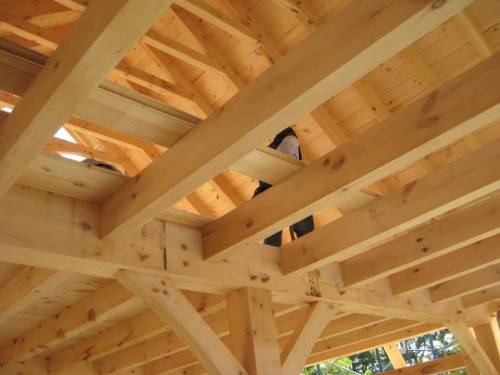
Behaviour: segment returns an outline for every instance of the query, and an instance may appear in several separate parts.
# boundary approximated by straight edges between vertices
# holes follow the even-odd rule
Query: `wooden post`
[[[282,369],[282,374],[298,374],[305,363],[314,345],[327,325],[331,320],[335,316],[336,312],[333,306],[323,302],[319,302],[310,305],[305,313],[297,324],[295,331],[288,341],[281,353]]]
[[[489,323],[485,323],[485,324],[474,327],[476,338],[480,345],[494,364],[498,372],[500,373],[500,333],[499,326],[497,321],[496,316],[491,317]]]
[[[464,351],[480,372],[483,375],[494,375],[498,374],[492,361],[488,356],[486,352],[479,344],[467,326],[463,321],[455,321],[447,323],[448,327],[462,346]]]
[[[228,304],[231,349],[234,355],[248,372],[249,375],[264,375],[281,374],[281,369],[278,341],[277,340],[277,331],[272,309],[272,299],[271,292],[266,290],[251,288],[243,288],[230,293],[227,298]]]
[[[127,271],[119,271],[116,277],[125,287],[140,298],[170,326],[174,331],[186,344],[207,370],[209,374],[227,374],[247,375],[246,371],[217,336],[186,298],[179,290],[158,277],[137,274]]]

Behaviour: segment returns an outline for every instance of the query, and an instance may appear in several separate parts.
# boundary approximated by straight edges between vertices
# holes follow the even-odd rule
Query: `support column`
[[[499,374],[500,372],[500,334],[499,327],[496,316],[491,317],[489,323],[474,327],[476,338],[480,345],[494,364]]]
[[[404,358],[402,354],[397,345],[397,342],[393,342],[387,344],[383,346],[383,348],[392,365],[394,369],[397,369],[406,367],[406,363]]]
[[[463,321],[455,321],[447,323],[447,326],[454,335],[461,345],[464,351],[482,375],[496,375],[498,373],[492,361],[488,356],[486,352],[478,342],[467,326]]]
[[[272,296],[270,291],[252,288],[243,288],[230,293],[227,298],[231,348],[233,354],[240,362],[247,371],[249,375],[273,375],[281,373],[280,353],[277,338],[277,331],[272,308]]]

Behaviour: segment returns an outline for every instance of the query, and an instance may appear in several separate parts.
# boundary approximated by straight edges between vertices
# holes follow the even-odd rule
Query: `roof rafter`
[[[489,59],[442,87],[438,94],[432,93],[403,109],[379,125],[368,130],[344,145],[327,154],[282,183],[270,189],[247,204],[233,211],[204,228],[204,252],[207,259],[221,258],[235,252],[240,246],[255,240],[259,240],[316,211],[322,205],[342,201],[345,192],[361,188],[395,172],[431,153],[496,120],[500,110],[500,94],[496,93],[493,87],[500,83],[491,81],[500,77],[498,56]],[[312,267],[325,257],[311,251],[303,252],[301,244],[328,231],[321,229],[288,245],[282,256],[283,266],[286,273]],[[466,112],[463,103],[466,97],[486,99],[475,111],[469,105]],[[260,216],[255,213],[263,209],[269,213],[265,216]],[[285,198],[288,203],[293,195],[294,205],[283,204]],[[323,181],[317,184],[310,184],[310,181]],[[297,194],[307,184],[308,189]],[[366,147],[377,143],[377,148]],[[492,93],[488,99],[485,93]],[[323,242],[324,248],[329,242]],[[401,145],[396,149],[395,144]]]
[[[96,86],[100,84],[109,70],[113,68],[137,39],[143,35],[159,14],[166,10],[171,3],[157,0],[149,2],[147,6],[141,1],[102,3],[96,2],[81,17],[66,39],[65,43],[55,53],[29,88],[12,114],[0,127],[0,195],[4,194],[21,175],[25,167],[33,160],[44,144],[61,124],[65,122]],[[99,59],[97,64],[95,56],[106,56]],[[86,27],[89,22],[93,24],[92,28]],[[130,23],[131,15],[135,22]],[[126,28],[128,33],[121,32]],[[69,89],[72,95],[67,95]],[[46,121],[48,115],[51,121]],[[111,49],[116,52],[109,53]]]
[[[141,179],[126,185],[107,200],[103,206],[102,235],[109,238],[118,237],[132,228],[137,228],[149,221],[160,208],[171,204],[224,169],[262,143],[270,136],[305,112],[311,110],[399,50],[405,47],[421,35],[468,4],[468,0],[445,4],[440,8],[431,10],[428,3],[400,2],[371,17],[381,4],[365,0],[354,3],[342,13],[343,22],[338,22],[338,17],[334,17],[307,41],[296,48],[234,98],[221,110],[183,138],[165,155],[154,162],[141,175]],[[342,28],[349,28],[353,39],[348,49],[335,49],[335,60],[328,57],[333,51],[324,44],[331,45],[332,37],[342,35]],[[202,141],[206,147],[206,151],[197,153],[184,168],[165,175],[168,165],[181,165],[177,160],[194,148]],[[294,75],[296,79],[275,87],[275,78],[284,75]],[[302,68],[304,63],[310,63],[312,58],[317,62],[314,76]],[[352,25],[363,25],[363,38],[356,39],[356,32],[352,30]],[[421,20],[418,32],[414,32],[412,18],[417,16]],[[383,36],[387,48],[374,47],[374,43]],[[350,71],[346,68],[356,60],[357,69]],[[227,124],[239,122],[240,126],[231,128],[229,133]],[[223,141],[217,136],[223,128],[225,135]],[[371,27],[373,32],[365,33],[367,27]],[[406,33],[405,28],[413,29],[411,33]],[[363,69],[358,68],[362,65],[360,59],[364,60]],[[277,89],[268,90],[269,84]],[[363,51],[355,60],[355,55]],[[263,101],[270,105],[262,106]]]

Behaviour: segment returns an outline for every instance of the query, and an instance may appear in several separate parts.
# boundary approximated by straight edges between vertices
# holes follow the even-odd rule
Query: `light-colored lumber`
[[[151,0],[145,6],[143,1],[135,1],[93,2],[71,30],[64,43],[49,60],[21,100],[12,114],[0,127],[0,195],[4,194],[15,182],[47,141],[62,123],[64,123],[95,87],[103,81],[107,73],[126,53],[133,44],[149,27],[160,14],[168,8],[169,2]]]
[[[229,293],[227,298],[228,306],[228,314],[230,334],[230,347],[234,356],[251,375],[280,373],[281,369],[277,336],[277,330],[272,309],[272,296],[270,291],[252,288],[244,288]]]
[[[233,288],[254,287],[281,291],[275,295],[278,302],[295,303],[310,302],[318,300],[339,304],[344,311],[399,318],[406,317],[418,320],[443,321],[456,318],[456,311],[448,305],[436,306],[410,298],[398,299],[392,298],[389,289],[364,290],[360,289],[342,290],[329,279],[328,274],[311,280],[282,277],[278,262],[279,249],[259,244],[253,245],[238,257],[221,262],[212,263],[203,261],[200,230],[179,225],[159,222],[153,222],[138,232],[132,233],[126,242],[116,243],[98,240],[96,231],[99,221],[99,205],[25,188],[11,190],[6,199],[0,199],[0,259],[4,261],[42,267],[47,267],[100,277],[113,277],[118,269],[129,269],[148,274],[168,276],[178,288],[218,294],[227,292],[228,282]]]
[[[339,318],[334,318],[323,332],[321,338],[327,338],[339,335],[347,335],[369,326],[376,322],[385,319],[372,317],[367,315],[349,315]],[[146,371],[151,375],[161,374],[166,371],[171,370],[178,369],[195,364],[196,360],[191,353],[178,353],[171,356],[166,356],[145,366]],[[280,348],[284,348],[289,338],[295,330],[295,322],[303,317],[304,309],[280,316],[275,314],[280,346]],[[229,337],[226,336],[223,340],[227,340],[229,346],[230,344]],[[220,330],[221,336],[224,336],[223,329]],[[224,334],[229,335],[229,328]],[[223,317],[227,326],[227,321],[226,317]]]
[[[166,53],[173,57],[198,67],[198,68],[221,75],[226,75],[226,73],[220,65],[209,57],[201,54],[196,51],[189,48],[150,29],[143,38],[143,42],[156,49]]]
[[[137,345],[154,337],[156,343],[162,343],[169,342],[172,346],[173,335],[169,326],[152,311],[148,310],[110,328],[55,352],[48,357],[49,370],[55,373],[76,363],[83,361],[95,361],[104,357],[108,358],[107,363],[119,370],[128,367],[124,360],[125,358],[129,363],[137,359],[137,355],[143,355],[143,351]],[[226,305],[224,297],[191,292],[184,292],[185,296],[197,311],[203,316],[210,316],[224,309]],[[111,355],[118,352],[124,354],[115,358]],[[150,355],[151,349],[144,345],[144,349]],[[157,339],[163,335],[164,341]],[[101,371],[104,363],[101,362]]]
[[[444,301],[459,297],[483,289],[496,286],[500,284],[500,264],[495,264],[465,275],[456,277],[452,279],[431,287],[430,292],[431,298],[433,302]]]
[[[319,302],[313,304],[307,309],[302,317],[298,322],[296,329],[281,352],[282,374],[292,374],[299,373],[306,361],[315,343],[327,325],[333,318],[335,314],[334,306],[329,305],[326,303]]]
[[[175,0],[176,4],[202,19],[226,32],[230,35],[240,39],[245,42],[254,44],[259,41],[252,31],[243,24],[234,20],[223,13],[205,3],[203,0]]]
[[[90,96],[77,110],[77,115],[90,121],[105,124],[113,129],[103,128],[109,131],[115,131],[112,135],[116,141],[116,133],[130,135],[168,147],[174,143],[183,135],[192,129],[197,120],[191,117],[183,115],[167,106],[144,96],[130,91],[107,82],[92,92]],[[281,153],[266,147],[258,147],[233,164],[230,169],[245,175],[274,184],[280,182],[300,169],[304,164]],[[3,51],[0,54],[0,71],[3,77],[10,78],[0,80],[0,89],[22,96],[40,69],[39,65]],[[339,208],[348,209],[362,205],[367,200],[360,196],[359,198],[353,195],[353,200],[345,203]],[[68,121],[70,126],[89,131],[89,127],[77,116]],[[99,135],[104,136],[101,131]]]
[[[401,369],[406,367],[407,365],[405,360],[402,354],[397,345],[397,342],[394,342],[383,345],[383,348],[392,365],[394,369]]]
[[[42,298],[55,288],[59,286],[69,277],[68,273],[61,272],[45,269],[29,267],[25,267],[0,289],[0,326],[16,316],[17,314],[25,309],[38,299]]]
[[[495,235],[461,249],[452,252],[448,254],[410,268],[390,276],[390,280],[392,289],[395,294],[400,294],[412,292],[434,285],[443,283],[450,280],[476,271],[500,263],[500,254],[498,251],[498,245],[500,242],[500,235]],[[453,228],[453,232],[459,231],[459,228]]]
[[[120,271],[117,276],[118,280],[127,288],[140,298],[172,328],[176,334],[186,342],[191,350],[210,373],[216,374],[225,372],[244,375],[248,373],[224,345],[179,290],[158,277],[137,274],[127,271]]]
[[[14,341],[4,344],[0,349],[0,367],[6,367],[17,361],[29,359],[51,348],[65,340],[75,336],[99,323],[119,314],[137,304],[132,295],[114,280],[105,287],[90,294],[63,311],[58,316],[52,317],[18,337]]]
[[[433,259],[443,256],[460,248],[465,247],[470,250],[462,250],[464,254],[474,253],[475,243],[499,233],[498,224],[500,217],[497,208],[500,203],[499,198],[483,199],[483,201],[465,208],[449,213],[444,217],[417,228],[393,240],[373,248],[366,252],[344,260],[341,264],[344,286],[362,285],[390,275],[393,281],[394,291],[398,289],[402,291],[413,283],[417,285],[422,276],[422,263],[437,264],[433,263]],[[406,280],[410,280],[410,284],[398,283],[398,275],[406,275]],[[448,267],[439,270],[439,272],[447,273]],[[478,242],[477,247],[481,248],[482,244]],[[431,281],[433,275],[427,274]],[[445,258],[450,259],[454,255],[450,255]],[[466,268],[465,262],[459,262]],[[436,237],[434,233],[442,233]],[[484,165],[481,161],[477,166]],[[411,269],[412,277],[408,276]],[[385,261],[379,262],[379,258]],[[454,183],[448,186],[453,187]],[[428,178],[432,178],[431,174]]]
[[[487,58],[493,54],[493,50],[485,37],[482,32],[478,30],[476,26],[466,12],[467,11],[462,11],[455,15],[453,19],[458,25],[461,31],[469,40],[473,46],[479,54],[481,58]]]
[[[155,161],[141,174],[141,178],[124,186],[103,204],[102,236],[108,238],[117,238],[131,229],[140,227],[153,218],[160,207],[168,206],[216,175],[285,126],[290,124],[303,114],[313,109],[383,61],[468,4],[468,0],[449,2],[435,10],[426,2],[401,1],[393,3],[388,8],[384,2],[362,0],[343,11],[341,17],[334,17],[304,43],[291,51],[257,80],[253,82],[232,99],[217,115],[211,117],[179,141],[163,156]],[[347,48],[328,48],[332,43],[337,44],[334,39],[344,34],[344,29],[349,31],[351,38]],[[201,142],[205,145],[205,149],[192,155],[188,164],[180,161]],[[275,77],[294,76],[294,80],[283,80],[277,86]],[[310,65],[315,60],[314,74],[303,68],[304,64]],[[167,165],[182,165],[184,168],[168,169]],[[227,124],[239,123],[228,133]],[[363,25],[357,32],[352,30],[352,25]],[[384,48],[378,42],[383,36]],[[355,63],[356,69],[347,69]],[[418,18],[418,29],[414,24]],[[377,12],[382,7],[385,12]],[[218,136],[223,131],[224,137]]]
[[[482,348],[465,323],[457,321],[455,322],[447,323],[447,327],[454,335],[462,347],[463,350],[480,372],[484,375],[494,375],[498,373],[492,361],[488,356],[484,349]]]
[[[469,307],[478,305],[495,300],[496,299],[500,299],[500,285],[494,287],[483,289],[479,291],[463,296],[461,299],[465,307]]]
[[[491,360],[495,366],[497,371],[500,373],[500,333],[499,326],[496,315],[495,313],[493,316],[491,316],[488,323],[474,327],[474,332],[477,340],[480,345],[486,353]]]
[[[383,177],[395,172],[430,153],[496,120],[500,114],[500,94],[494,89],[500,82],[493,82],[499,75],[499,56],[495,56],[443,86],[439,92],[432,93],[410,105],[377,126],[370,129],[344,145],[327,154],[282,183],[268,190],[251,201],[210,224],[204,230],[204,245],[206,259],[215,259],[230,255],[243,245],[252,241],[259,240],[295,222],[329,204],[335,205],[347,191],[367,186]],[[287,245],[288,249],[283,252],[283,268],[286,273],[317,267],[329,252],[325,249],[307,246],[305,252],[301,244],[313,236],[306,236]],[[486,99],[482,104],[477,101],[472,102],[466,98]],[[264,217],[257,214],[263,209],[268,212]],[[477,110],[472,108],[471,103],[478,104]],[[377,143],[378,148],[366,147]],[[321,241],[324,248],[329,242]],[[289,204],[293,195],[293,204]],[[489,92],[493,97],[487,98]],[[307,183],[308,189],[303,188]]]
[[[372,337],[368,334],[361,340],[352,344],[348,344],[335,348],[330,348],[323,353],[310,355],[306,365],[311,365],[325,361],[343,357],[361,352],[367,351],[381,346],[386,343],[398,340],[403,340],[439,330],[443,325],[426,323],[427,324],[419,324],[414,326],[401,329],[385,334],[376,337]]]
[[[450,356],[437,359],[418,364],[411,366],[398,369],[392,371],[388,371],[379,373],[385,375],[433,375],[438,374],[449,371],[457,370],[461,369],[465,367],[464,358],[463,354],[456,354]]]

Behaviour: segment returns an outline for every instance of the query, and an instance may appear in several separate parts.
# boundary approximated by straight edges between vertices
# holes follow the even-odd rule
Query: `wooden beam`
[[[434,375],[439,374],[450,371],[457,370],[464,368],[465,366],[464,356],[461,354],[457,354],[418,364],[408,367],[401,368],[391,371],[386,371],[379,374],[386,375]]]
[[[246,85],[244,81],[235,70],[215,45],[209,41],[196,17],[179,7],[175,5],[171,8],[177,20],[187,33],[191,35],[206,52],[222,69],[226,75],[226,79],[236,92],[238,91]]]
[[[340,305],[343,311],[428,321],[444,321],[457,318],[457,311],[450,305],[429,305],[428,301],[423,301],[409,297],[393,298],[388,289],[372,290],[355,289],[345,290],[337,286],[329,277],[329,273],[311,280],[283,277],[278,264],[279,249],[259,244],[251,245],[245,253],[223,262],[210,263],[203,261],[200,230],[179,225],[155,221],[135,233],[131,233],[127,241],[119,243],[98,240],[96,231],[99,221],[99,205],[25,188],[16,188],[11,191],[5,199],[0,199],[0,260],[34,266],[47,267],[100,277],[113,277],[118,269],[127,269],[170,278],[179,288],[217,294],[226,293],[230,284],[232,288],[255,287],[276,291],[275,297],[278,302],[300,303],[320,300]]]
[[[401,369],[406,367],[407,365],[405,360],[402,354],[397,345],[397,342],[394,342],[383,345],[383,348],[392,365],[394,369]]]
[[[163,156],[155,161],[141,174],[141,178],[126,185],[107,200],[103,206],[102,235],[108,238],[118,238],[132,228],[137,228],[152,219],[158,210],[178,200],[249,152],[279,130],[341,90],[367,72],[471,2],[466,0],[445,3],[439,8],[431,7],[429,2],[406,1],[393,3],[388,8],[384,1],[361,0],[344,10],[340,17],[334,17],[307,41],[291,51],[259,79],[253,82],[232,99],[218,114],[209,118],[188,135],[184,137]],[[344,34],[348,30],[351,36],[350,43],[344,48],[326,48],[336,41],[332,39]],[[206,145],[204,152],[195,153],[188,164],[180,162],[188,152],[202,143]],[[317,60],[315,74],[303,69],[304,64],[310,64]],[[294,80],[285,80],[276,85],[276,77],[295,76]],[[231,132],[227,132],[227,124],[236,122],[240,125]],[[170,165],[183,165],[182,169],[170,169]],[[359,30],[353,32],[352,25],[359,25]],[[383,36],[384,48],[377,43]],[[214,136],[224,131],[224,137]],[[355,63],[356,69],[347,69]],[[419,20],[417,29],[413,22]],[[214,140],[214,145],[206,140]],[[338,45],[343,43],[339,38]]]
[[[371,337],[370,334],[366,335],[364,339],[354,343],[345,345],[338,347],[331,348],[323,353],[310,355],[306,365],[310,365],[337,358],[341,358],[350,355],[370,350],[379,347],[388,342],[403,340],[414,337],[420,336],[427,333],[436,331],[442,328],[442,325],[438,324],[421,324],[402,329],[375,337]]]
[[[168,347],[172,347],[173,334],[169,326],[153,312],[148,310],[110,328],[55,352],[48,357],[49,371],[55,373],[76,363],[84,361],[95,361],[104,357],[108,358],[107,364],[114,365],[117,370],[128,367],[124,360],[126,355],[127,363],[137,363],[137,355],[143,355],[144,351],[139,349],[147,350],[150,355],[152,345],[140,349],[137,344],[154,337],[154,344],[161,342],[161,344],[170,343]],[[224,297],[191,292],[183,292],[187,299],[200,314],[205,317],[215,314],[224,309],[226,305]],[[111,355],[118,352],[123,354],[119,357],[113,358]],[[100,368],[104,368],[103,362],[98,363]],[[161,341],[157,339],[161,336],[166,340]]]
[[[467,14],[466,11],[458,12],[453,19],[458,25],[460,30],[469,41],[479,54],[481,59],[489,58],[493,53],[493,48],[489,44],[489,43],[482,33],[473,22]]]
[[[168,54],[169,55],[203,70],[220,75],[226,76],[226,73],[222,67],[215,61],[211,58],[191,49],[172,39],[166,37],[150,29],[145,35],[142,40],[147,44],[156,49]]]
[[[470,249],[461,252],[468,255],[476,247],[475,243],[500,233],[498,226],[500,215],[497,211],[497,207],[500,208],[500,198],[493,197],[466,208],[448,213],[445,217],[417,228],[391,241],[375,247],[366,252],[342,261],[341,264],[344,286],[348,287],[365,284],[392,275],[394,291],[399,290],[403,292],[407,287],[406,285],[396,286],[399,274],[407,276],[411,285],[414,281],[421,280],[422,269],[421,265],[428,261],[432,265],[435,258],[446,256],[446,260],[454,255],[445,256],[449,253],[463,247]],[[412,270],[412,277],[409,277],[408,270]],[[448,267],[438,271],[445,273]],[[443,233],[439,236],[433,236],[434,233]],[[481,249],[481,242],[476,245]],[[433,279],[430,273],[427,278]],[[384,258],[384,262],[377,261]],[[417,281],[414,285],[418,285]]]
[[[4,324],[29,306],[36,300],[43,297],[66,280],[70,275],[66,273],[41,268],[25,267],[0,289],[0,325]]]
[[[169,370],[174,371],[194,364],[198,362],[185,343],[172,333],[166,334],[166,333],[154,337],[131,347],[126,350],[119,351],[114,355],[108,356],[97,362],[97,366],[102,374],[128,368],[137,368],[140,364],[145,364],[146,372],[151,375],[160,372]],[[206,317],[206,321],[215,334],[219,337],[229,349],[231,346],[229,332],[229,326],[227,313],[223,312]],[[289,317],[293,318],[296,307],[291,307],[287,305],[274,305],[273,309],[278,320]],[[280,322],[283,327],[282,333],[289,334],[289,329],[286,321]]]
[[[326,303],[319,302],[311,305],[304,314],[297,324],[296,330],[288,340],[286,345],[281,353],[282,371],[283,374],[298,374],[303,367],[315,343],[327,325],[333,318],[336,313],[333,306]]]
[[[484,375],[493,375],[498,374],[494,364],[485,351],[478,343],[465,323],[457,321],[446,324],[449,330],[453,333],[455,337],[461,345],[463,350],[471,360],[480,372]]]
[[[500,94],[495,92],[490,80],[500,77],[500,55],[485,62],[445,85],[438,93],[434,92],[410,105],[379,125],[368,130],[346,144],[327,154],[282,183],[272,188],[241,207],[210,224],[204,230],[204,245],[206,259],[214,259],[230,255],[239,247],[252,241],[259,240],[295,222],[327,205],[341,201],[345,191],[362,188],[441,148],[482,127],[497,119],[500,114]],[[314,268],[325,256],[308,247],[304,252],[301,244],[313,237],[307,236],[287,245],[287,251],[283,251],[283,270],[288,273],[305,267]],[[486,101],[475,110],[464,104],[464,99],[481,96]],[[289,202],[292,195],[294,204],[283,204],[285,199]],[[365,146],[370,144],[378,144],[377,149]],[[489,91],[494,97],[487,99],[485,95]],[[395,139],[401,147],[393,147]],[[267,215],[259,215],[264,209]],[[330,244],[323,241],[323,247]],[[307,183],[308,189],[302,189]],[[464,116],[457,116],[461,111]]]
[[[89,0],[53,0],[56,2],[70,9],[79,11],[83,12],[85,9],[87,5],[88,7]]]
[[[405,293],[414,292],[437,284],[441,284],[448,281],[493,265],[500,263],[500,255],[498,251],[498,246],[500,239],[500,234],[496,235],[437,258],[407,269],[390,276],[391,287],[394,293],[399,295]],[[459,228],[455,228],[454,231],[459,231]]]
[[[296,244],[286,245],[282,248],[284,265],[294,255],[299,256],[298,249],[303,245],[310,250],[311,258],[306,269],[333,261],[345,259],[341,264],[345,286],[355,285],[363,281],[368,282],[406,268],[412,263],[416,264],[499,233],[494,213],[491,221],[487,220],[491,215],[490,208],[495,205],[494,200],[491,207],[486,203],[482,203],[475,207],[454,213],[442,220],[427,224],[387,243],[378,246],[368,252],[361,253],[397,233],[393,230],[406,230],[424,222],[434,215],[432,211],[439,215],[450,209],[475,200],[475,194],[488,185],[494,188],[486,191],[490,193],[498,188],[499,175],[489,179],[498,161],[498,156],[490,159],[489,152],[498,149],[498,144],[489,150],[485,148],[450,165],[439,169],[399,192],[395,192],[353,213],[347,214],[342,218],[318,230],[307,239],[298,239]],[[469,190],[466,186],[469,180],[468,173],[479,173],[484,177],[477,177],[476,182],[484,178],[488,181],[485,185],[481,183]],[[450,228],[456,228],[455,224],[462,225],[461,219],[472,225],[461,231],[450,231]],[[431,235],[436,230],[443,230],[448,234],[438,239]],[[474,223],[475,218],[485,219],[485,225]],[[372,263],[374,259],[386,259],[385,264]],[[492,164],[480,173],[480,168],[489,163],[485,160],[490,160]],[[351,233],[350,228],[356,222],[356,231]],[[330,240],[335,233],[334,243]],[[440,203],[439,194],[444,199]],[[380,226],[381,219],[385,226]],[[394,255],[386,257],[389,253]]]
[[[281,372],[281,365],[279,355],[279,349],[277,337],[277,331],[272,309],[272,296],[270,291],[252,288],[245,288],[229,293],[227,298],[228,304],[228,313],[230,333],[231,351],[235,357],[251,375],[266,374],[277,374]]]
[[[384,319],[365,315],[358,315],[354,314],[332,320],[328,327],[323,331],[322,338],[326,338],[357,331],[374,323]],[[196,360],[191,353],[178,353],[171,356],[166,355],[165,358],[151,363],[145,366],[146,372],[150,375],[154,375],[163,373],[167,371],[176,369],[179,370],[185,367],[196,364]],[[284,315],[275,314],[279,340],[281,348],[284,348],[288,339],[293,333],[295,329],[295,322],[301,319],[304,312],[302,309],[292,313],[288,313]],[[229,336],[221,338],[230,345]],[[227,326],[227,317],[222,317],[226,322]],[[225,334],[229,335],[228,328]],[[221,336],[224,336],[222,329]]]
[[[86,131],[96,131],[95,127],[90,129],[81,118],[87,119],[92,122],[103,124],[112,128],[104,128],[106,135],[99,131],[99,135],[106,137],[110,135],[114,139],[122,139],[118,135],[131,135],[135,137],[168,147],[193,128],[197,120],[174,110],[161,103],[134,92],[112,85],[108,82],[105,87],[101,87],[91,93],[90,97],[77,111],[78,117],[73,116],[69,121],[69,126],[75,126]],[[262,147],[253,150],[235,163],[231,169],[245,175],[274,184],[283,180],[300,169],[304,163],[291,158],[284,154],[266,147]],[[0,51],[0,71],[5,79],[0,81],[0,89],[17,95],[22,96],[40,69],[39,65],[28,59],[22,59],[4,51]],[[360,203],[355,201],[351,204],[347,204],[343,209],[348,209],[362,205],[364,201],[360,198]],[[44,60],[45,56],[36,56]],[[127,142],[132,141],[127,137]]]
[[[1,347],[0,352],[0,368],[5,368],[15,362],[28,359],[50,349],[64,340],[70,339],[101,322],[105,321],[137,304],[132,295],[122,288],[115,280],[105,287],[94,292],[85,297],[70,307],[65,309],[58,315],[49,319]]]
[[[243,24],[234,20],[216,9],[208,5],[203,0],[175,0],[176,4],[202,19],[226,32],[230,35],[243,41],[253,44],[258,43],[258,40],[251,30]]]
[[[90,93],[89,97],[75,110],[75,115],[88,121],[98,124],[104,124],[116,130],[168,147],[174,143],[183,135],[194,127],[198,120],[191,116],[182,113],[160,102],[134,91],[106,81]],[[3,76],[10,79],[3,79],[0,83],[0,89],[22,97],[48,59],[44,55],[34,54],[29,50],[23,49],[0,40],[0,45],[2,49],[0,56],[0,70]]]
[[[496,264],[462,276],[454,278],[434,286],[430,288],[430,293],[432,301],[435,302],[444,301],[460,297],[479,290],[500,285],[500,264]]]
[[[64,43],[55,53],[44,67],[13,112],[0,128],[0,195],[4,194],[14,183],[60,125],[65,122],[96,86],[103,81],[108,71],[114,67],[138,38],[143,35],[158,16],[168,8],[170,2],[157,0],[148,2],[148,6],[144,6],[144,1],[119,1],[107,3],[94,2],[76,23]]]
[[[480,345],[486,353],[491,360],[495,366],[497,371],[500,373],[500,332],[499,325],[496,314],[493,314],[490,318],[488,323],[474,327],[474,332],[477,340]]]
[[[224,345],[180,291],[160,278],[137,274],[127,271],[120,271],[117,275],[117,279],[127,288],[149,305],[152,310],[156,313],[187,343],[191,350],[210,373],[222,373],[247,374],[247,372]]]
[[[499,299],[500,301],[500,285],[495,287],[486,288],[464,296],[461,299],[465,307],[470,307],[479,305],[488,302]]]

